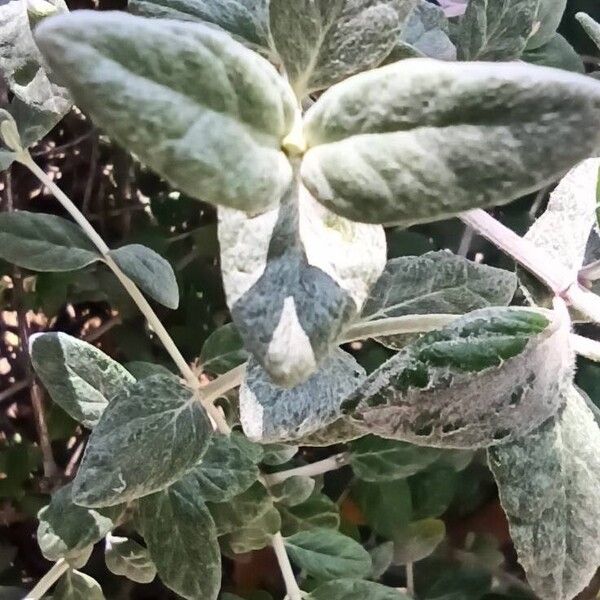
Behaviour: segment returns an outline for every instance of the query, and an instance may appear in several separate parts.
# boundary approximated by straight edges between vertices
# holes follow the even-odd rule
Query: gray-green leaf
[[[307,530],[317,528],[325,528],[335,530],[339,529],[340,523],[339,507],[329,497],[318,491],[313,491],[312,495],[305,501],[294,506],[279,506],[282,520],[281,531],[283,536],[288,536],[303,530]]]
[[[242,339],[236,327],[233,323],[227,323],[216,330],[207,338],[202,347],[200,358],[200,362],[203,369],[218,374],[224,373],[244,363],[248,358],[248,354],[244,349]]]
[[[117,575],[124,576],[135,582],[144,584],[153,581],[156,575],[156,568],[150,556],[149,550],[135,541],[128,538],[109,535],[106,540],[105,555],[105,560],[107,568],[113,573]]]
[[[527,43],[527,49],[529,50],[538,48],[550,41],[555,34],[560,23],[567,4],[567,0],[539,0],[537,13],[534,25],[534,31]]]
[[[545,44],[537,48],[530,50],[526,50],[522,56],[524,61],[534,64],[562,69],[578,73],[585,73],[585,68],[582,58],[563,36],[557,33]]]
[[[275,503],[287,506],[295,506],[304,503],[312,494],[315,488],[316,481],[313,478],[305,476],[292,476],[280,483],[270,486],[269,491]]]
[[[223,548],[234,554],[244,553],[264,548],[271,542],[272,536],[280,530],[281,526],[281,518],[277,508],[271,507],[268,511],[251,521],[246,523],[241,527],[225,535],[221,540]]]
[[[576,13],[576,18],[579,22],[585,31],[592,40],[598,47],[600,50],[600,24],[598,23],[588,15],[582,12]]]
[[[165,488],[179,479],[196,465],[207,449],[212,429],[208,416],[191,390],[182,384],[174,377],[155,375],[133,384],[112,399],[93,431],[74,482],[74,500],[83,506],[107,506],[132,500]]]
[[[429,518],[412,522],[395,537],[394,542],[394,555],[393,560],[394,564],[399,565],[420,561],[430,555],[445,538],[446,530],[444,522],[438,519]]]
[[[313,592],[306,596],[306,600],[364,600],[367,598],[370,600],[411,600],[410,596],[393,588],[372,582],[349,578],[337,580],[325,583],[316,588]]]
[[[91,577],[73,569],[70,570],[62,576],[57,585],[52,596],[53,600],[105,600],[100,584]]]

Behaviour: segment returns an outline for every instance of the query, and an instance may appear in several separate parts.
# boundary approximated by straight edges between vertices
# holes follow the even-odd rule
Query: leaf
[[[158,573],[163,583],[179,595],[189,600],[216,600],[221,585],[221,560],[215,525],[211,516],[199,493],[199,489],[192,480],[187,479],[176,483],[167,489],[140,500],[138,524]]]
[[[219,209],[219,235],[224,286],[232,316],[246,347],[269,374],[274,383],[288,387],[304,382],[337,344],[341,332],[360,310],[371,287],[383,271],[386,253],[384,232],[381,227],[354,223],[339,217],[318,204],[301,185],[294,183],[288,190],[279,208],[253,218],[239,211]]]
[[[108,404],[116,396],[123,393],[135,382],[135,378],[122,366],[94,346],[81,340],[60,332],[33,335],[30,339],[30,351],[32,363],[36,373],[55,402],[72,417],[90,429],[96,426]]]
[[[156,567],[153,562],[147,549],[135,541],[128,538],[113,536],[107,536],[105,554],[105,560],[107,568],[113,573],[120,576],[124,576],[133,581],[139,583],[149,583],[153,581],[156,575]]]
[[[360,421],[361,426],[377,435],[429,446],[457,448],[483,447],[513,440],[525,435],[555,413],[560,405],[558,395],[572,375],[573,358],[568,344],[568,324],[556,314],[551,320],[540,313],[517,308],[489,308],[475,311],[458,319],[442,329],[426,334],[406,347],[369,376],[342,405],[342,410]]]
[[[508,305],[513,298],[517,285],[515,273],[470,261],[447,251],[427,252],[421,256],[408,256],[396,258],[387,262],[385,270],[371,291],[363,309],[362,317],[370,320],[380,318],[395,317],[413,314],[445,313],[450,314],[461,314],[482,308]]]
[[[303,503],[311,496],[315,488],[315,480],[310,477],[302,476],[292,476],[280,483],[269,487],[269,492],[275,503],[281,504],[287,506],[295,506]]]
[[[575,16],[585,31],[591,39],[598,47],[600,50],[600,24],[598,23],[588,15],[583,12],[578,12]]]
[[[364,370],[358,364],[353,357],[337,348],[323,363],[320,369],[304,383],[290,389],[279,387],[272,383],[267,373],[252,358],[248,363],[244,380],[240,389],[240,419],[245,434],[249,439],[262,442],[291,441],[310,434],[337,420],[341,415],[340,407],[343,399],[349,395],[364,379]]]
[[[409,225],[442,219],[476,207],[483,208],[505,203],[536,190],[555,179],[579,161],[593,154],[598,144],[597,135],[582,125],[599,119],[600,83],[584,76],[525,64],[452,63],[423,59],[409,59],[352,77],[327,91],[308,111],[305,118],[305,135],[309,149],[302,162],[302,179],[312,195],[329,209],[347,218],[362,222]]]
[[[325,88],[355,73],[375,67],[383,61],[393,48],[402,22],[415,4],[415,0],[315,0],[297,0],[293,3],[286,0],[270,0],[270,27],[274,43],[294,89],[299,98],[314,91]]]
[[[224,373],[244,363],[248,358],[248,354],[244,349],[242,340],[238,331],[233,323],[227,323],[216,330],[207,338],[202,347],[200,358],[200,362],[203,369],[217,374]]]
[[[434,552],[438,545],[444,540],[446,533],[446,528],[443,521],[436,519],[429,518],[418,521],[411,522],[394,540],[394,552],[393,563],[396,565],[404,565],[422,560]]]
[[[375,580],[381,578],[386,573],[392,562],[394,550],[394,546],[393,542],[384,542],[370,550],[371,557],[373,566],[371,574],[371,578]]]
[[[311,530],[301,531],[285,539],[285,546],[291,560],[304,571],[308,574],[318,579],[334,579],[340,577],[354,577],[361,578],[369,575],[372,568],[371,556],[358,542],[336,531],[328,529],[313,529]]]
[[[161,304],[175,310],[179,304],[179,290],[175,274],[169,262],[151,249],[139,244],[131,244],[109,252],[110,256],[130,279],[139,286],[142,291]]]
[[[446,512],[456,493],[459,481],[456,471],[452,468],[437,464],[415,475],[409,479],[411,491],[413,510],[412,515],[414,519],[423,519],[440,517]]]
[[[281,529],[282,535],[288,536],[303,530],[307,530],[317,528],[323,528],[337,530],[340,525],[340,519],[339,510],[337,504],[328,497],[319,491],[313,491],[313,494],[305,501],[294,506],[279,506],[282,520]]]
[[[535,49],[540,47],[550,41],[557,31],[567,4],[567,0],[539,0],[538,9],[533,33],[529,39],[527,45],[527,49]]]
[[[526,438],[490,449],[489,463],[498,485],[501,502],[509,520],[511,534],[519,559],[525,570],[530,584],[537,595],[548,600],[570,600],[586,587],[600,563],[600,547],[597,542],[600,535],[600,506],[597,501],[600,490],[600,431],[592,413],[581,396],[572,388],[567,391],[565,406],[560,414],[546,422]]]
[[[170,370],[163,365],[144,361],[132,361],[125,364],[126,369],[134,376],[137,381],[154,375],[160,374],[168,376],[173,374]]]
[[[532,50],[526,50],[522,57],[522,59],[529,63],[534,64],[562,69],[578,73],[585,73],[585,68],[582,58],[563,36],[557,33],[545,44]]]
[[[264,452],[262,462],[267,465],[274,466],[278,466],[288,462],[298,453],[298,446],[280,443],[273,443],[271,444],[266,444],[262,445]]]
[[[48,214],[21,211],[10,213],[0,213],[0,258],[21,267],[35,271],[59,272],[77,270],[102,259],[97,249],[77,225],[60,217]]]
[[[306,596],[306,600],[363,600],[367,598],[370,600],[410,600],[410,596],[393,588],[388,587],[380,584],[362,580],[352,579],[342,579],[328,582],[321,585],[312,592]]]
[[[35,32],[38,45],[61,81],[69,87],[78,106],[87,112],[109,135],[182,191],[195,198],[257,213],[277,203],[291,181],[291,167],[280,147],[294,120],[294,99],[287,85],[267,61],[212,26],[159,19],[147,19],[115,12],[100,13],[80,10],[72,14],[56,17],[41,24]]]
[[[175,378],[162,375],[155,375],[135,383],[117,395],[109,404],[91,435],[81,464],[74,482],[73,496],[76,503],[85,506],[106,506],[135,499],[163,489],[178,480],[193,467],[207,450],[212,429],[208,416],[190,389],[183,385]]]
[[[69,569],[60,579],[56,587],[52,596],[53,600],[105,600],[100,584],[91,577],[73,569]]]
[[[281,518],[277,509],[271,507],[268,511],[224,536],[221,541],[224,548],[235,554],[240,554],[262,549],[270,544],[273,535],[279,531],[281,526]]]
[[[533,32],[538,10],[539,0],[470,0],[463,18],[461,19],[458,34],[460,60],[490,60],[494,61],[518,59],[526,47],[528,39]]]

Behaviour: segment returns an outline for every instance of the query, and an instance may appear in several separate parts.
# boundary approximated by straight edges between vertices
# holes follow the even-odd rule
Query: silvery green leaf
[[[52,596],[53,600],[105,600],[100,584],[91,577],[74,569],[70,569],[60,578]]]
[[[567,393],[563,410],[525,438],[509,444],[497,446],[489,451],[489,463],[498,484],[501,502],[508,517],[512,539],[531,586],[539,597],[549,600],[570,600],[586,587],[600,563],[600,505],[597,500],[600,493],[600,431],[592,413],[576,390],[572,387]]]
[[[429,518],[412,522],[395,537],[394,542],[394,552],[393,561],[395,565],[402,565],[422,560],[434,552],[434,551],[444,539],[446,534],[446,528],[444,522],[438,519]]]
[[[288,462],[298,453],[298,447],[290,444],[276,443],[266,444],[262,445],[264,452],[262,462],[267,465],[274,466],[278,466]]]
[[[366,432],[361,426],[344,415],[330,424],[320,428],[310,434],[302,436],[298,441],[301,445],[315,447],[325,447],[337,444],[349,442],[363,436]]]
[[[304,502],[311,496],[315,488],[315,479],[305,476],[292,476],[280,483],[270,486],[269,492],[276,503],[288,506],[295,506]]]
[[[352,578],[331,581],[323,584],[318,587],[306,596],[306,600],[364,600],[367,598],[370,600],[411,600],[410,596],[396,589],[376,583],[368,581],[363,581]]]
[[[533,31],[538,11],[539,0],[470,0],[457,32],[459,56],[460,60],[491,60],[496,61],[517,59],[521,56]]]
[[[113,573],[117,575],[124,576],[133,581],[139,583],[149,583],[153,581],[156,575],[156,567],[153,562],[148,549],[131,539],[124,537],[119,537],[110,535],[106,537],[105,560],[107,568]]]
[[[534,64],[562,69],[578,73],[584,73],[585,69],[583,61],[581,57],[577,52],[562,35],[556,33],[547,43],[537,48],[530,50],[526,50],[522,56],[524,61]]]
[[[130,361],[123,366],[133,375],[136,380],[140,380],[155,375],[160,374],[169,376],[173,374],[168,368],[160,364],[143,361]]]
[[[414,314],[444,313],[449,314],[461,314],[482,308],[508,305],[512,299],[517,287],[517,279],[514,273],[471,261],[446,251],[437,251],[418,256],[406,256],[393,259],[387,262],[385,270],[371,291],[362,311],[362,318],[368,320]]]
[[[179,304],[179,290],[174,271],[169,262],[157,253],[149,248],[139,244],[132,244],[110,251],[109,254],[126,275],[136,283],[142,291],[161,304],[175,310]]]
[[[289,389],[280,387],[272,383],[266,371],[253,359],[249,360],[245,377],[240,389],[240,419],[244,432],[249,439],[263,442],[290,441],[301,438],[317,431],[336,421],[341,415],[341,403],[364,379],[365,373],[352,356],[337,348],[322,364],[320,369],[305,382]]]
[[[275,47],[284,65],[293,87],[299,98],[315,90],[323,89],[355,73],[375,67],[386,58],[394,46],[403,20],[415,4],[415,0],[295,0],[270,0],[270,27]]]
[[[372,561],[372,570],[370,578],[376,580],[381,578],[389,568],[392,562],[394,550],[394,543],[389,541],[380,544],[369,551]]]
[[[339,509],[336,503],[323,493],[315,490],[311,496],[305,501],[295,506],[280,506],[279,510],[281,514],[282,521],[281,528],[282,535],[287,536],[291,535],[303,530],[307,530],[316,528],[337,530],[340,525],[340,520]]]
[[[567,4],[567,0],[539,0],[538,8],[534,24],[534,28],[532,34],[527,43],[527,49],[535,49],[549,42],[556,32],[560,23]]]
[[[596,153],[600,136],[583,124],[600,119],[600,83],[588,77],[559,70],[519,63],[453,63],[423,59],[408,59],[351,78],[326,91],[305,115],[305,136],[309,147],[302,164],[303,181],[315,198],[333,211],[355,221],[406,225],[437,220],[477,207],[482,208],[504,203],[533,191],[554,180],[579,161]]]
[[[57,75],[71,91],[75,100],[108,134],[181,190],[195,198],[256,213],[276,204],[291,181],[291,165],[280,148],[283,139],[291,129],[295,114],[295,103],[291,89],[268,62],[224,33],[208,25],[132,16],[119,12],[81,11],[48,19],[36,29],[36,41]]]
[[[203,370],[219,374],[224,373],[244,363],[248,358],[248,354],[244,349],[241,337],[236,327],[233,323],[227,323],[214,331],[206,340],[203,345],[199,359]]]
[[[273,535],[279,531],[281,526],[281,518],[277,508],[271,507],[268,511],[249,522],[247,522],[241,527],[225,535],[221,540],[222,547],[231,554],[239,554],[261,549],[270,544]]]
[[[132,13],[147,17],[162,18],[211,23],[232,34],[241,41],[264,50],[269,49],[268,0],[129,0],[128,7]]]
[[[56,272],[77,270],[102,259],[101,255],[89,239],[77,225],[63,218],[54,215],[21,211],[9,213],[5,212],[0,214],[0,258],[21,267],[35,271]]]
[[[540,313],[520,308],[490,308],[475,311],[458,319],[442,329],[428,333],[407,346],[368,377],[342,405],[342,409],[373,434],[427,446],[458,448],[484,447],[510,441],[526,434],[557,412],[560,404],[559,394],[573,374],[573,356],[569,346],[569,329],[567,320],[561,315],[545,316]]]
[[[285,539],[285,546],[291,561],[308,574],[320,580],[327,580],[342,577],[353,577],[360,578],[368,576],[373,568],[370,555],[360,544],[351,538],[331,529],[312,529],[299,532]]]
[[[188,600],[216,600],[219,593],[221,582],[221,560],[215,524],[199,493],[199,489],[192,480],[187,479],[178,482],[158,493],[142,498],[139,503],[138,524],[160,578],[164,584],[179,595]]]
[[[115,396],[125,391],[135,382],[135,378],[122,366],[91,344],[60,332],[37,334],[30,338],[30,351],[32,364],[38,376],[54,401],[73,418],[88,428],[95,427],[108,404]]]
[[[576,13],[576,18],[579,22],[585,31],[592,40],[598,47],[600,50],[600,24],[598,23],[588,15],[582,12]]]
[[[386,252],[384,231],[381,227],[354,223],[332,213],[317,203],[303,186],[293,183],[279,208],[252,218],[239,211],[219,209],[219,235],[224,286],[232,316],[246,347],[277,383],[288,387],[304,382],[337,344],[341,332],[362,306],[370,289],[384,269]]]
[[[212,431],[212,426],[206,413],[192,391],[172,376],[155,375],[134,383],[115,396],[105,410],[91,435],[74,483],[73,496],[76,503],[85,506],[107,506],[132,500],[163,489],[178,480],[195,466],[207,449]]]

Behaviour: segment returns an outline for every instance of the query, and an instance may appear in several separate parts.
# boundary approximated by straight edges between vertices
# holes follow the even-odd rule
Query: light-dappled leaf
[[[343,577],[354,577],[361,578],[369,575],[372,568],[371,558],[368,552],[357,542],[339,532],[328,529],[310,529],[312,530],[301,531],[285,539],[285,546],[291,560],[306,573],[318,579],[328,580]]]
[[[138,285],[142,291],[161,304],[175,310],[179,304],[179,290],[174,271],[169,262],[151,249],[139,244],[131,244],[109,252],[109,254],[126,275]]]
[[[440,450],[432,448],[425,448],[394,440],[389,440],[370,435],[354,441],[350,446],[350,462],[356,476],[365,481],[379,482],[384,481],[391,481],[408,477],[417,473],[426,468],[440,456]]]
[[[279,506],[282,520],[281,531],[284,536],[288,536],[303,530],[318,528],[324,528],[338,530],[340,523],[339,507],[329,497],[319,491],[315,490],[311,496],[305,501],[300,504],[293,506]]]
[[[595,151],[599,143],[600,133],[591,132],[586,124],[600,119],[600,83],[582,75],[521,63],[451,63],[418,58],[405,60],[351,78],[326,91],[306,114],[305,133],[309,149],[302,163],[302,180],[317,200],[335,212],[356,221],[407,225],[441,219],[475,207],[486,207],[504,203],[540,188]]]
[[[134,376],[137,381],[154,375],[161,374],[167,376],[174,374],[166,367],[162,365],[144,361],[133,361],[125,364],[126,369]]]
[[[364,600],[367,598],[370,600],[410,600],[410,596],[393,588],[372,582],[349,578],[327,582],[319,586],[306,597],[306,600]]]
[[[20,211],[0,214],[0,258],[21,267],[35,271],[43,271],[56,272],[77,270],[102,259],[101,255],[89,239],[77,225],[60,217],[48,214]]]
[[[229,323],[220,327],[211,334],[203,344],[200,356],[200,362],[204,370],[219,374],[224,373],[245,362],[248,358],[248,354],[244,349],[242,340],[237,329],[233,323]]]
[[[208,509],[202,500],[199,490],[191,479],[177,482],[165,490],[141,499],[139,503],[139,510],[137,522],[162,582],[168,587],[184,598],[191,600],[216,600],[219,592],[221,580],[221,561],[215,525]]]
[[[336,421],[341,415],[341,403],[364,379],[365,373],[352,356],[337,348],[322,364],[320,369],[305,382],[290,389],[280,387],[272,383],[269,376],[255,360],[251,359],[248,364],[245,377],[240,390],[240,418],[244,432],[248,438],[267,442],[296,440],[312,433]]]
[[[124,537],[111,536],[107,536],[105,550],[105,560],[107,568],[113,573],[120,576],[124,576],[135,582],[144,584],[153,581],[156,575],[156,568],[150,556],[148,549],[131,539]]]
[[[534,64],[562,69],[578,73],[585,73],[585,68],[582,58],[563,36],[557,33],[545,44],[537,48],[530,50],[526,50],[522,56],[524,61]]]
[[[262,460],[263,463],[267,465],[276,466],[284,464],[288,462],[298,453],[298,447],[294,445],[279,443],[272,443],[270,444],[264,444],[263,447],[264,454]]]
[[[253,520],[245,523],[242,527],[236,529],[221,538],[221,543],[223,548],[231,553],[236,554],[250,552],[254,550],[259,550],[270,544],[272,536],[280,530],[281,526],[281,518],[277,509],[272,507],[266,512],[258,516]]]
[[[275,46],[281,58],[293,87],[299,97],[316,90],[323,89],[355,73],[375,67],[386,58],[394,46],[403,20],[415,4],[415,0],[296,0],[292,2],[285,0],[270,0],[270,27]]]
[[[112,399],[91,435],[74,483],[73,493],[75,501],[83,506],[107,506],[131,500],[165,488],[179,479],[195,465],[207,450],[212,430],[212,426],[204,409],[195,397],[193,391],[183,385],[174,377],[155,375],[133,384]]]
[[[292,476],[280,483],[269,487],[269,491],[273,499],[276,503],[288,506],[295,506],[304,502],[311,496],[315,488],[315,480],[310,477],[302,476]]]
[[[53,600],[105,600],[100,584],[90,576],[73,569],[69,569],[60,579],[52,595]]]
[[[579,22],[585,31],[592,40],[598,47],[600,50],[600,24],[598,23],[588,15],[582,12],[576,13],[576,18]]]
[[[422,445],[457,448],[482,447],[510,441],[528,433],[557,411],[560,404],[559,394],[573,373],[573,358],[568,341],[569,325],[563,317],[515,308],[489,308],[475,311],[458,319],[440,330],[426,334],[405,348],[370,375],[343,404],[342,409],[360,421],[361,425],[375,434]]]
[[[588,584],[600,563],[600,506],[598,499],[600,492],[600,431],[592,413],[576,390],[572,388],[567,392],[565,405],[561,413],[524,438],[510,444],[498,446],[489,450],[489,463],[498,485],[501,502],[509,520],[511,534],[519,559],[525,570],[530,584],[539,597],[549,600],[570,600]]]
[[[124,393],[135,381],[134,377],[122,366],[93,345],[61,332],[33,335],[30,339],[30,351],[32,363],[36,373],[55,402],[72,417],[86,427],[91,428],[95,427],[108,404],[116,395]]]
[[[537,13],[535,20],[533,33],[529,39],[527,45],[527,49],[535,49],[545,44],[550,41],[556,32],[560,23],[567,4],[567,0],[539,0]]]
[[[420,561],[430,555],[444,539],[446,534],[446,528],[443,521],[436,519],[430,518],[412,522],[395,537],[394,543],[393,560],[394,564],[399,565]]]
[[[234,40],[227,34],[207,25],[131,16],[120,12],[96,12],[79,10],[70,15],[55,17],[44,22],[36,29],[36,41],[58,77],[71,91],[78,106],[85,110],[108,134],[181,190],[195,198],[258,213],[277,202],[291,180],[291,166],[280,148],[281,141],[292,127],[295,109],[293,96],[288,86],[267,61]]]
[[[304,382],[335,346],[342,330],[361,308],[371,287],[383,271],[386,255],[384,231],[381,227],[354,223],[332,213],[314,200],[302,185],[294,183],[287,192],[279,208],[253,218],[239,211],[228,209],[219,209],[219,235],[224,286],[232,316],[246,347],[266,370],[275,382],[288,387]]]

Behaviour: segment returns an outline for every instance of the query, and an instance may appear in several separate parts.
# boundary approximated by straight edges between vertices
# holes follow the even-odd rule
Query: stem
[[[588,282],[590,283],[596,280],[600,279],[600,260],[597,260],[583,267],[579,272],[579,279],[584,282]]]
[[[573,350],[578,354],[596,362],[600,362],[600,342],[581,336],[575,334],[571,334],[570,339]]]
[[[282,535],[279,532],[272,536],[271,544],[277,558],[284,581],[289,600],[302,600],[302,593],[297,583],[286,550]]]
[[[414,566],[413,562],[410,562],[405,565],[406,567],[407,590],[410,595],[414,598],[415,591],[414,580]]]
[[[40,580],[37,584],[28,594],[23,600],[40,600],[52,586],[69,568],[68,562],[64,558],[60,558],[53,566]]]
[[[236,367],[225,373],[201,388],[202,394],[206,402],[213,402],[224,394],[242,384],[246,369],[246,363],[243,364]]]
[[[349,464],[349,453],[343,452],[323,460],[299,467],[262,476],[269,486],[278,484],[293,476],[316,476],[331,471],[335,470]]]

